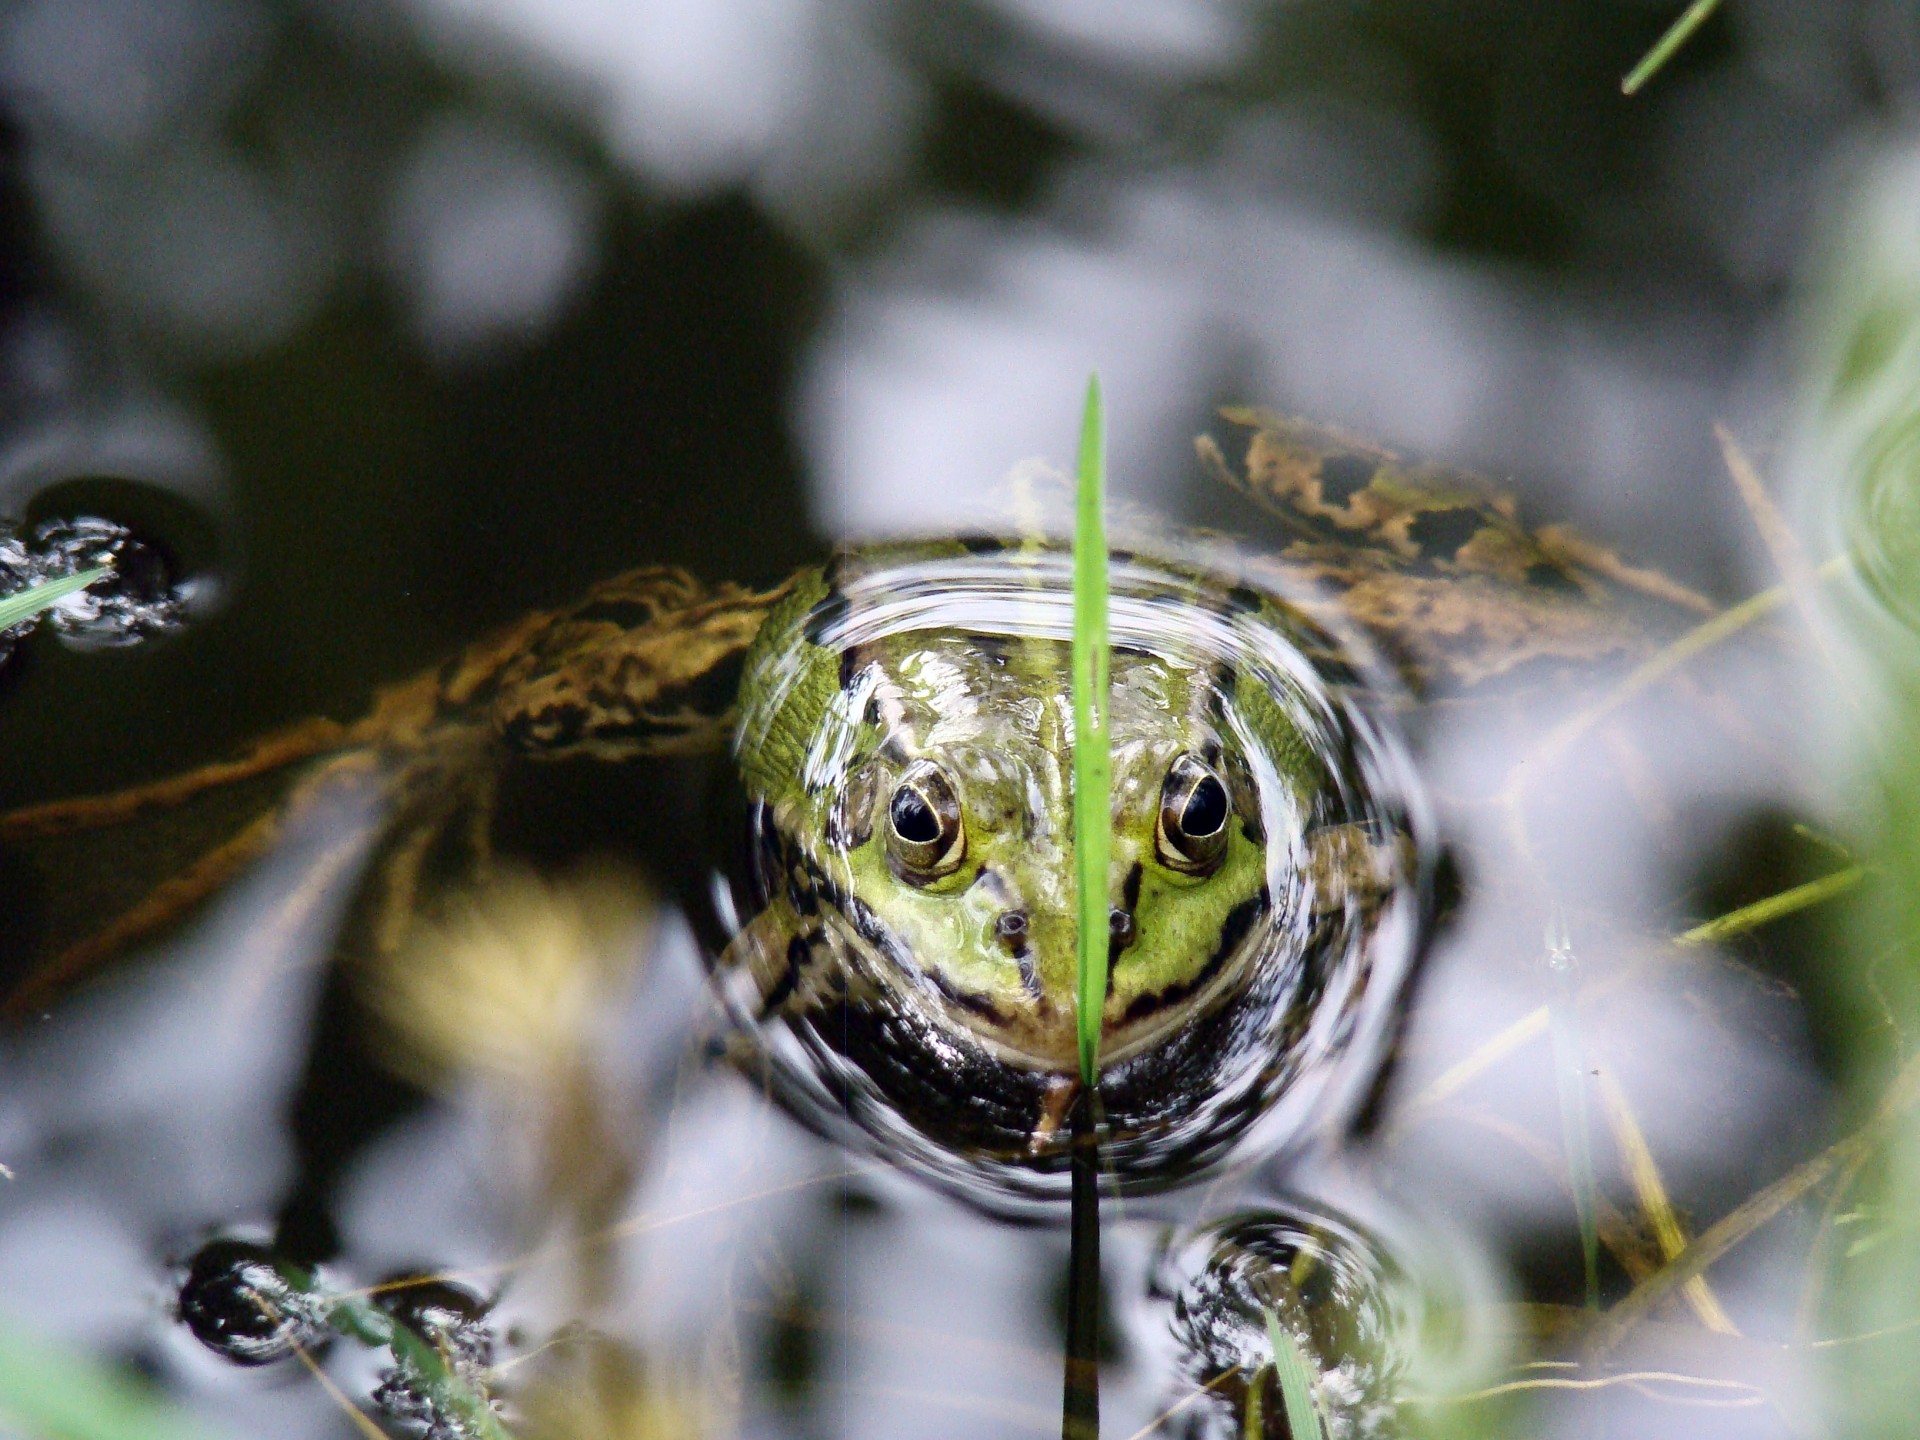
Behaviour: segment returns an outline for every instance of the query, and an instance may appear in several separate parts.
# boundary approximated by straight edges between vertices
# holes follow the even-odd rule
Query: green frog
[[[345,787],[378,795],[386,817],[362,900],[373,947],[393,952],[450,874],[478,883],[491,865],[490,816],[502,770],[524,762],[728,753],[746,858],[717,898],[715,970],[744,1047],[805,1118],[848,1117],[871,1138],[1019,1190],[1065,1166],[1055,1132],[1074,1087],[1074,928],[1065,552],[1023,535],[856,549],[763,592],[654,567],[604,581],[573,606],[509,625],[436,670],[382,690],[361,720],[294,725],[201,772],[118,793],[0,815],[0,845],[28,848],[272,775],[299,775],[282,800],[49,955],[9,999],[16,1014],[75,981],[106,956],[177,921],[257,857],[298,817]],[[1526,529],[1510,500],[1471,476],[1413,464],[1345,433],[1253,410],[1230,410],[1228,439],[1200,438],[1200,462],[1284,523],[1285,542],[1262,551],[1176,544],[1168,558],[1116,554],[1112,702],[1114,835],[1102,1082],[1116,1170],[1145,1184],[1167,1183],[1218,1159],[1252,1130],[1297,1131],[1332,1081],[1320,1063],[1382,1039],[1429,913],[1434,837],[1390,712],[1489,695],[1529,674],[1637,655],[1707,601],[1559,528]]]
[[[1075,1092],[1077,917],[1071,823],[1071,555],[1063,548],[982,537],[969,542],[868,547],[802,578],[766,621],[747,655],[731,747],[750,837],[717,968],[743,1032],[765,1041],[782,1093],[825,1129],[843,1114],[927,1171],[1003,1193],[1035,1190],[1064,1157],[1056,1125]],[[1109,983],[1100,1021],[1101,1085],[1112,1169],[1126,1184],[1157,1184],[1217,1159],[1279,1107],[1294,1132],[1339,1056],[1374,1039],[1419,937],[1431,835],[1399,747],[1363,714],[1361,657],[1281,595],[1237,583],[1215,554],[1173,558],[1121,552],[1112,570],[1111,848],[1107,890]]]

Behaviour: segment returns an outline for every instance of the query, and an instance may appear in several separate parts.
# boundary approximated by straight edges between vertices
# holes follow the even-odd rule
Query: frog
[[[1027,1197],[1055,1195],[1066,1163],[1059,1122],[1075,1092],[1074,924],[1064,546],[1030,535],[965,535],[857,548],[759,590],[655,565],[597,583],[577,603],[510,623],[432,670],[381,689],[359,719],[302,721],[194,774],[0,815],[0,846],[24,847],[150,816],[223,786],[294,776],[282,799],[43,961],[5,1001],[16,1016],[81,981],[110,956],[176,923],[259,857],[303,815],[344,792],[377,798],[384,818],[360,900],[373,950],[396,954],[449,872],[478,884],[491,867],[491,813],[506,768],[566,761],[613,765],[699,753],[726,757],[745,860],[708,926],[718,992],[743,1044],[729,1050],[809,1122],[916,1155],[960,1182]],[[1275,705],[1293,660],[1248,661],[1286,651],[1326,681],[1336,752],[1387,734],[1377,715],[1477,697],[1562,667],[1633,661],[1712,602],[1561,527],[1530,528],[1497,486],[1315,423],[1240,406],[1222,412],[1227,438],[1198,437],[1197,463],[1282,524],[1280,544],[1155,542],[1171,559],[1116,551],[1116,603],[1175,622],[1152,636],[1118,625],[1112,666],[1114,788],[1108,991],[1100,1025],[1110,1164],[1146,1187],[1175,1182],[1216,1164],[1260,1127],[1303,1129],[1316,1104],[1307,1059],[1353,1045],[1364,1005],[1380,1049],[1391,995],[1412,973],[1433,906],[1433,837],[1393,743],[1359,767],[1388,778],[1379,804],[1354,802],[1310,734],[1312,705]],[[1000,620],[891,629],[866,622],[897,607],[905,574],[945,595],[984,574],[998,576]],[[1198,615],[1237,634],[1244,652],[1230,664],[1169,639]]]

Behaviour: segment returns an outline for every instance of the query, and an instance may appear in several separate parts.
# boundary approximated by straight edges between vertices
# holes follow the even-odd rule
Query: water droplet
[[[179,580],[164,548],[111,521],[91,516],[78,517],[43,521],[31,529],[24,540],[0,533],[0,594],[7,594],[103,566],[109,573],[83,589],[69,593],[40,614],[0,632],[0,661],[16,642],[42,623],[73,647],[87,649],[129,646],[178,626],[187,617],[195,582]]]

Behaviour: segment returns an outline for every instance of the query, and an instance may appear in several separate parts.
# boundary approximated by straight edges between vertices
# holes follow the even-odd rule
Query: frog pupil
[[[1180,826],[1187,836],[1196,839],[1207,838],[1218,832],[1226,822],[1228,799],[1224,786],[1216,777],[1210,775],[1203,778],[1190,793],[1180,818]]]
[[[939,820],[932,807],[917,789],[903,785],[895,794],[890,804],[890,819],[897,836],[908,843],[918,845],[931,844],[941,836]]]

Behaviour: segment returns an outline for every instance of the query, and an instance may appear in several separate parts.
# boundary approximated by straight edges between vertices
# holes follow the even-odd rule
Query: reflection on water
[[[1092,6],[1010,0],[480,0],[20,0],[0,13],[0,486],[6,588],[52,553],[43,522],[98,515],[156,545],[166,576],[125,551],[141,595],[82,599],[16,648],[0,688],[0,810],[192,771],[304,716],[362,714],[364,696],[520,614],[650,560],[767,587],[841,537],[940,531],[1022,456],[1063,450],[1086,370],[1108,379],[1118,488],[1169,513],[1250,529],[1192,462],[1191,439],[1221,399],[1266,401],[1526,482],[1529,520],[1567,518],[1726,604],[1776,583],[1710,434],[1725,419],[1772,483],[1791,376],[1789,294],[1827,155],[1865,133],[1886,253],[1912,252],[1914,167],[1888,138],[1920,73],[1906,0],[1728,5],[1643,96],[1616,87],[1677,2],[1206,0]],[[0,1290],[11,1313],[70,1348],[130,1358],[211,1426],[297,1436],[350,1426],[294,1359],[243,1372],[169,1319],[178,1272],[213,1237],[319,1263],[344,1287],[446,1269],[490,1306],[515,1424],[531,1434],[963,1435],[1059,1429],[1058,1234],[999,1225],[797,1128],[715,1058],[741,1035],[711,1004],[676,901],[705,905],[704,774],[502,756],[428,680],[434,703],[351,730],[311,721],[309,748],[126,822],[0,846],[0,968],[100,925],[229,840],[135,953],[10,1020],[0,1043]],[[1834,1151],[1833,1079],[1878,1090],[1910,1027],[1893,941],[1838,965],[1829,935],[1773,898],[1873,883],[1856,818],[1831,785],[1838,681],[1777,605],[1727,644],[1636,633],[1621,662],[1497,696],[1430,694],[1399,718],[1447,849],[1444,925],[1352,1188],[1437,1208],[1523,1303],[1500,1312],[1523,1352],[1469,1432],[1766,1436],[1818,1428],[1820,1355],[1869,1354],[1911,1328],[1910,1194],[1858,1199],[1859,1154]],[[1294,1264],[1313,1234],[1367,1275],[1424,1274],[1407,1235],[1274,1207],[1297,1173],[1254,1165],[1308,1094],[1248,1058],[1298,1053],[1263,1030],[1217,1055],[1272,1112],[1209,1181],[1109,1213],[1107,1416],[1117,1432],[1237,1423],[1202,1405],[1151,1280],[1163,1220],[1196,1285],[1226,1209],[1258,1226],[1244,1250]],[[1850,291],[1821,358],[1815,487],[1849,477],[1847,537],[1886,609],[1912,611],[1911,395],[1912,277],[1841,248]],[[1346,913],[1315,914],[1304,866],[1282,865],[1268,895],[1298,901],[1266,958],[1349,949],[1382,920],[1337,859]],[[1363,1346],[1344,1330],[1394,1308],[1355,1281],[1354,1301],[1299,1316],[1302,1348]],[[343,1392],[373,1406],[389,1357],[339,1342],[313,1357]],[[60,624],[126,638],[163,619],[171,641],[88,654],[49,641]],[[614,903],[586,856],[612,848],[652,878]],[[1602,1320],[1585,1314],[1580,1212],[1595,1216]],[[1559,912],[1580,984],[1556,988],[1540,936]],[[1044,1130],[1026,1094],[988,1140],[1001,1152]],[[950,1114],[924,1105],[899,1135],[925,1158]],[[1312,816],[1300,805],[1265,828],[1306,854]],[[802,1069],[852,1048],[818,1025]],[[1397,759],[1382,831],[1407,823]],[[1502,611],[1509,635],[1553,612]],[[1150,1118],[1205,1132],[1200,1110]]]

